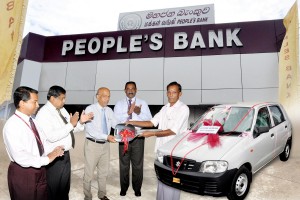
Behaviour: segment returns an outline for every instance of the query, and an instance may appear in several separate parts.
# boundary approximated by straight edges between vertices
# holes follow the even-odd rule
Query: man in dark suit
[[[143,169],[144,149],[144,145],[145,141],[144,137],[136,138],[129,143],[128,150],[125,154],[124,151],[124,143],[119,143],[120,182],[121,188],[120,195],[125,196],[129,186],[129,180],[130,162],[132,165],[132,186],[136,196],[141,196],[141,189],[143,178]],[[126,98],[123,99],[117,102],[114,108],[114,112],[116,117],[120,122],[124,123],[129,120],[141,121],[145,121],[150,120],[152,116],[147,103],[143,100],[135,97],[137,91],[136,82],[130,81],[125,84],[125,90]]]

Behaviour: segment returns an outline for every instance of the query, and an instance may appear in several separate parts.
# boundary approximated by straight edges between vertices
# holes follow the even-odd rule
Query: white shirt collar
[[[178,107],[181,102],[179,99],[177,101],[172,107]],[[171,107],[170,104],[169,102],[167,105],[167,107]]]
[[[50,109],[54,110],[57,110],[57,108],[49,101],[48,100],[46,104]]]
[[[16,114],[26,121],[29,121],[29,118],[32,116],[29,116],[23,113],[18,110],[16,110],[15,113]]]
[[[133,97],[131,100],[132,103],[136,101],[136,97]],[[129,100],[129,98],[127,96],[126,99],[127,103]]]

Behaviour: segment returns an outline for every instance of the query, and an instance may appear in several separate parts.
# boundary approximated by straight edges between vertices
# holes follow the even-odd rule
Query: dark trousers
[[[71,171],[71,167],[70,156],[68,151],[66,151],[62,157],[58,157],[51,163],[46,167],[47,171],[47,175],[48,195],[48,199],[51,200],[68,200],[69,198],[68,193],[69,195],[70,187]]]
[[[47,200],[47,188],[46,175],[46,171],[45,167],[37,168],[31,168],[33,167],[26,168],[22,167],[17,164],[13,162],[11,162],[8,169],[8,186],[11,200]]]
[[[129,181],[130,163],[131,161],[132,169],[132,187],[135,192],[140,192],[142,184],[143,178],[143,172],[144,152],[144,148],[145,138],[135,138],[133,141],[129,142],[128,150],[125,155],[124,152],[124,145],[123,143],[119,143],[119,160],[120,178],[120,182],[121,190],[126,192],[129,186]]]

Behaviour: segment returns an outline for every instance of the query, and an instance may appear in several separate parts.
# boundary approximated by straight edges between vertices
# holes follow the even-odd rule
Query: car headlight
[[[157,149],[156,155],[156,159],[161,163],[163,163],[163,160],[164,154],[158,150]]]
[[[204,161],[201,165],[199,172],[206,173],[220,173],[226,171],[228,167],[228,163],[225,161]]]

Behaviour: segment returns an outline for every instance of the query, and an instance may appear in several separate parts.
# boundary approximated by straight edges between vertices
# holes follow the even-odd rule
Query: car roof
[[[248,108],[253,107],[253,108],[269,105],[279,105],[279,103],[271,102],[237,102],[239,103],[229,104],[223,104],[215,106],[216,107],[225,107],[223,106],[228,107],[250,107]]]

